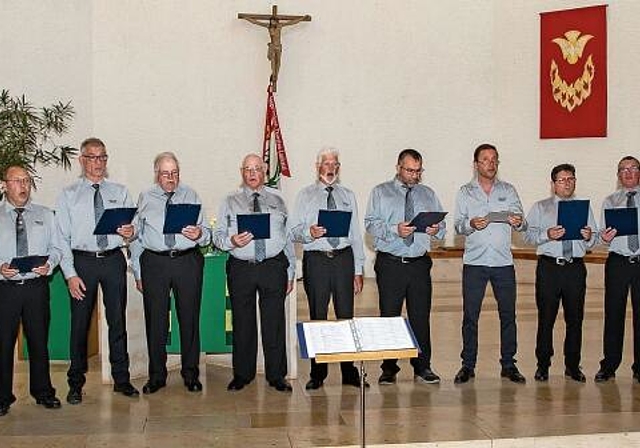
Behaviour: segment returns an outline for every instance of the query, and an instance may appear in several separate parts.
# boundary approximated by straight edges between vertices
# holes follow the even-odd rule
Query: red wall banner
[[[540,66],[540,139],[555,138],[607,137],[607,59],[606,4],[592,7],[541,13],[540,42],[541,53]]]

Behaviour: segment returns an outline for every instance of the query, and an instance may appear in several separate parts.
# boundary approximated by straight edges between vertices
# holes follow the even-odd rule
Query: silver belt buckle
[[[11,281],[12,284],[17,285],[24,285],[26,280],[27,279],[23,279],[19,280]]]
[[[172,258],[176,258],[178,256],[179,252],[179,250],[170,250],[169,253],[169,257]]]
[[[573,263],[571,259],[568,260],[564,258],[556,258],[556,264],[560,266],[564,266],[567,264]]]
[[[639,263],[640,261],[640,255],[632,255],[634,256],[629,256],[628,259],[629,263],[634,264]]]
[[[408,264],[411,262],[407,259],[406,258],[408,257],[400,257],[402,265],[403,264]]]
[[[335,257],[335,254],[333,250],[329,250],[324,252],[327,258],[332,259]]]
[[[98,258],[105,258],[105,251],[99,251],[95,252],[95,257]]]

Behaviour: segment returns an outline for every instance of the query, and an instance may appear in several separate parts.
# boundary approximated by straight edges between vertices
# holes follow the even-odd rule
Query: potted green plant
[[[0,173],[4,173],[7,167],[14,165],[22,166],[31,174],[34,179],[38,179],[37,165],[48,166],[60,166],[66,169],[70,169],[72,159],[78,154],[78,149],[70,146],[57,144],[56,139],[66,133],[74,115],[74,109],[70,102],[65,103],[59,102],[47,107],[36,108],[25,96],[12,97],[8,90],[3,89],[0,95]],[[0,200],[3,194],[0,190]]]

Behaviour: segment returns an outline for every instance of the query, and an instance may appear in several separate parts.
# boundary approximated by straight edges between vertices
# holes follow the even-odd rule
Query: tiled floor
[[[630,369],[631,341],[628,333],[624,360],[615,381],[598,386],[593,381],[601,353],[602,313],[602,289],[590,288],[585,319],[583,365],[589,381],[584,385],[563,378],[561,334],[564,326],[560,319],[556,333],[556,357],[549,382],[544,384],[533,382],[536,315],[531,284],[520,285],[518,301],[519,366],[529,381],[524,386],[499,379],[498,325],[495,302],[488,295],[480,323],[480,356],[475,380],[462,386],[454,385],[452,379],[459,366],[461,306],[460,285],[456,283],[435,283],[432,320],[433,368],[444,378],[440,385],[414,384],[407,361],[402,361],[398,385],[381,387],[377,385],[378,363],[367,363],[371,387],[367,392],[367,441],[371,444],[396,444],[437,446],[425,443],[474,440],[473,446],[554,446],[550,440],[519,444],[505,439],[582,434],[640,432],[640,385],[632,382]],[[133,400],[114,394],[109,386],[99,384],[99,372],[94,360],[83,404],[50,411],[37,406],[28,395],[26,364],[17,365],[15,392],[20,397],[7,416],[0,418],[0,447],[171,447],[178,446],[201,447],[290,447],[356,445],[359,440],[359,398],[357,388],[340,386],[339,367],[331,366],[329,379],[321,390],[310,392],[304,390],[308,369],[306,362],[300,361],[301,377],[293,382],[293,394],[282,394],[268,387],[261,376],[241,392],[231,394],[225,390],[232,373],[226,368],[208,365],[204,393],[190,394],[182,385],[178,372],[172,372],[168,387],[154,395]],[[374,281],[367,280],[364,293],[357,298],[357,315],[377,315],[377,297]],[[66,393],[64,363],[53,366],[54,383],[62,400]],[[299,298],[299,318],[308,316],[302,291]],[[591,441],[574,441],[567,446],[597,446]],[[626,444],[615,442],[610,446],[637,446],[627,440]]]

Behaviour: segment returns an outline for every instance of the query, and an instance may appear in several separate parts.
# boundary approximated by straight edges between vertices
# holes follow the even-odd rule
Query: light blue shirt
[[[366,231],[373,236],[375,250],[391,254],[400,257],[421,257],[431,250],[431,236],[426,233],[414,232],[414,242],[410,245],[406,245],[404,239],[398,235],[398,224],[405,221],[405,205],[406,189],[397,177],[391,180],[375,186],[370,195],[364,220]],[[414,213],[443,211],[441,204],[434,191],[425,185],[419,184],[413,186],[412,194],[414,206]],[[445,222],[441,221],[439,225],[439,231],[433,236],[437,239],[443,239],[446,231]]]
[[[164,190],[156,184],[148,190],[140,194],[138,202],[138,212],[133,222],[135,230],[135,238],[131,245],[132,267],[136,279],[140,279],[140,266],[139,257],[145,249],[160,252],[171,250],[185,251],[198,245],[207,246],[211,240],[211,230],[205,223],[202,208],[199,214],[196,225],[201,227],[203,233],[198,240],[194,241],[181,234],[175,234],[175,245],[169,248],[165,243],[165,236],[163,231],[167,198]],[[201,204],[201,200],[195,191],[183,183],[179,183],[171,200],[171,204]]]
[[[549,239],[547,231],[552,227],[557,226],[558,204],[561,200],[557,195],[551,197],[537,202],[533,205],[526,219],[528,227],[524,235],[524,241],[537,247],[536,254],[557,258],[563,258],[563,244],[562,240],[553,240]],[[587,226],[591,228],[592,232],[591,238],[587,241],[583,239],[579,240],[572,240],[572,251],[573,257],[580,258],[584,257],[587,248],[593,247],[597,239],[597,228],[593,213],[590,206],[589,207]]]
[[[355,194],[350,190],[338,183],[332,184],[333,190],[332,195],[335,201],[337,211],[351,211],[351,219],[348,237],[340,237],[338,246],[334,248],[329,243],[326,237],[315,239],[311,236],[310,227],[317,224],[319,210],[327,208],[328,193],[326,189],[327,185],[319,181],[306,187],[300,191],[296,199],[296,204],[290,220],[290,230],[293,240],[303,244],[303,251],[324,251],[337,250],[352,246],[356,275],[362,275],[365,259],[363,247],[363,241],[358,214],[358,209]]]
[[[635,198],[636,207],[640,211],[640,189],[637,187],[633,189],[620,189],[605,198],[602,205],[601,220],[601,228],[605,230],[606,224],[604,214],[604,209],[627,208],[627,198],[626,193],[629,191],[637,191]],[[609,252],[614,252],[623,256],[631,256],[640,254],[640,250],[633,252],[628,248],[628,236],[620,236],[614,238],[609,244]],[[640,212],[638,221],[640,224]]]
[[[514,187],[509,183],[496,179],[489,194],[485,193],[475,177],[473,180],[461,187],[457,195],[454,219],[456,233],[465,236],[465,248],[463,258],[463,264],[492,267],[500,267],[513,265],[513,258],[511,250],[511,235],[512,227],[505,223],[491,223],[484,229],[479,231],[472,228],[470,224],[470,220],[477,217],[484,217],[491,212],[500,212],[507,211],[513,214],[523,215],[523,209],[518,195]],[[525,219],[516,231],[525,231],[527,226]]]
[[[66,279],[77,276],[74,266],[72,250],[76,250],[96,252],[102,250],[109,250],[121,247],[124,243],[123,238],[116,234],[108,235],[108,246],[104,249],[100,249],[97,244],[97,238],[93,233],[96,224],[94,206],[94,198],[95,190],[92,182],[84,177],[63,189],[58,198],[56,208],[56,224],[57,230],[56,245],[62,254],[60,265]],[[102,197],[104,209],[135,206],[125,186],[105,179],[99,183],[99,190]]]
[[[49,256],[48,262],[50,266],[49,276],[60,261],[61,255],[54,245],[55,233],[55,224],[53,211],[46,207],[28,202],[24,207],[23,218],[26,228],[29,256]],[[0,264],[9,263],[17,255],[16,240],[16,231],[15,226],[17,214],[13,205],[7,201],[0,203]],[[35,272],[18,274],[9,280],[0,274],[0,281],[29,279],[39,277]]]
[[[253,214],[253,190],[243,185],[240,189],[228,195],[221,204],[217,218],[217,224],[213,234],[213,242],[219,249],[230,252],[233,257],[247,261],[253,261],[255,257],[255,244],[253,240],[243,247],[235,247],[231,241],[231,236],[238,234],[237,219],[237,214]],[[288,214],[286,205],[279,191],[269,187],[263,187],[256,191],[260,194],[258,199],[262,213],[270,213],[270,238],[265,240],[266,258],[271,258],[283,251],[289,261],[288,274],[288,279],[293,281],[295,274],[295,254],[293,244],[287,229]]]

